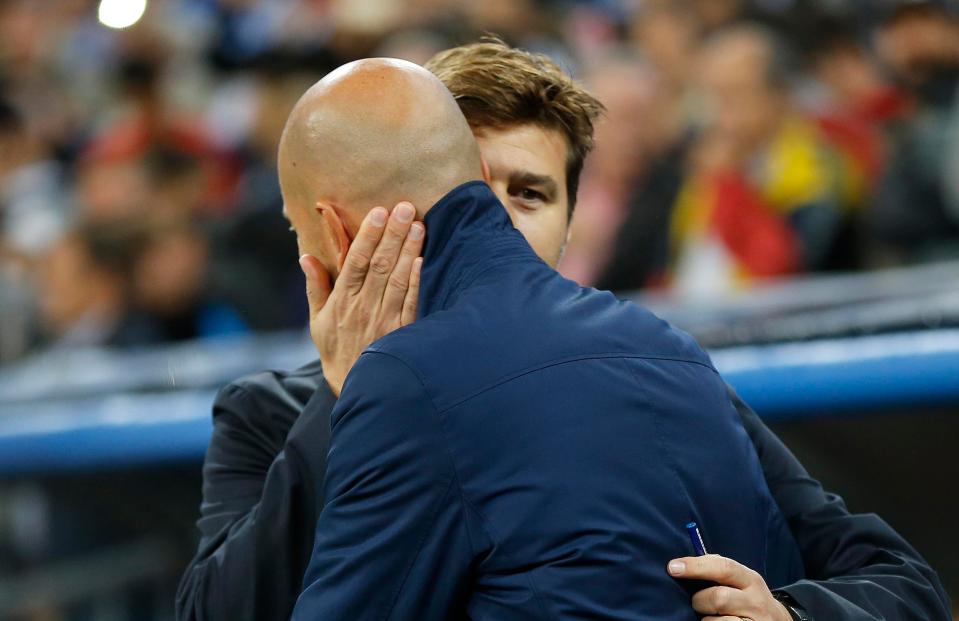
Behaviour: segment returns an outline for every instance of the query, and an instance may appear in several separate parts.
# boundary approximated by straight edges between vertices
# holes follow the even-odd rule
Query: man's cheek
[[[543,259],[553,267],[556,268],[565,250],[569,237],[570,229],[568,225],[568,219],[565,209],[561,212],[552,212],[550,222],[546,230],[548,233],[548,245],[547,256]]]
[[[297,243],[300,255],[305,254],[310,254],[319,258],[322,258],[323,247],[319,242],[318,235],[311,231],[303,231],[297,234]]]
[[[549,232],[540,230],[533,235],[529,241],[535,253],[545,262],[555,268],[559,251],[559,247],[548,233]]]

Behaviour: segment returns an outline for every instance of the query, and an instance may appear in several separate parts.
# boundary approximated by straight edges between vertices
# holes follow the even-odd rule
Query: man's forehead
[[[519,170],[537,175],[554,176],[565,174],[565,165],[568,154],[568,147],[564,136],[558,131],[532,124],[525,124],[501,129],[475,128],[474,130],[484,156],[491,168],[506,169],[512,171]]]
[[[517,123],[504,126],[471,126],[474,133],[478,138],[493,138],[533,140],[539,142],[549,142],[558,149],[567,150],[570,146],[565,134],[561,129],[534,122],[526,123]]]

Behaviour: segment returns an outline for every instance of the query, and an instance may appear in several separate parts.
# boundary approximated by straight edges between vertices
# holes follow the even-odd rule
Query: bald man
[[[371,59],[348,64],[332,72],[306,92],[291,112],[280,142],[278,167],[286,214],[297,233],[301,253],[318,259],[314,269],[321,270],[335,279],[363,218],[374,206],[406,201],[413,205],[432,206],[452,188],[468,181],[484,179],[483,166],[478,146],[467,123],[446,87],[434,76],[417,65],[398,60]]]
[[[484,167],[468,127],[451,96],[433,76],[414,64],[372,59],[344,66],[310,89],[292,112],[279,149],[280,177],[286,208],[300,241],[304,267],[313,286],[338,277],[353,242],[385,206],[410,200],[427,226],[418,321],[375,342],[360,357],[346,379],[332,415],[325,498],[303,587],[293,619],[550,619],[585,618],[695,620],[686,590],[665,573],[666,562],[690,549],[684,525],[692,520],[702,524],[708,542],[779,584],[801,577],[801,563],[793,540],[764,483],[758,461],[719,376],[693,340],[635,306],[564,279],[535,255],[483,179]]]

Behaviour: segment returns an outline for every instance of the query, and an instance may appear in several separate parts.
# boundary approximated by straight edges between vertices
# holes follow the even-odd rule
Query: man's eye
[[[519,198],[529,201],[537,200],[538,201],[545,201],[545,197],[541,193],[529,188],[525,188],[519,191]]]

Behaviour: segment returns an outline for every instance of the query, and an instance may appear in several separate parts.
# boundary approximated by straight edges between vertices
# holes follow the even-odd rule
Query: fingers
[[[752,610],[752,605],[744,591],[726,586],[718,586],[704,589],[696,593],[692,599],[693,608],[699,613],[705,615],[732,615],[738,619],[737,613],[743,614],[748,611]]]
[[[331,287],[329,275],[318,259],[311,255],[305,254],[300,257],[299,262],[305,276],[307,297],[308,301],[310,318],[315,318],[326,303],[331,291]]]
[[[415,289],[410,292],[415,262],[421,252],[425,238],[425,226],[421,223],[414,223],[416,210],[409,202],[402,202],[395,206],[391,214],[381,207],[374,208],[363,221],[348,251],[334,289],[342,300],[362,294],[364,299],[359,302],[371,315],[386,319],[386,323],[394,327],[414,321],[419,288],[419,271],[415,275]],[[329,296],[328,291],[318,297],[319,306],[311,308],[311,314],[315,315]],[[311,263],[304,264],[305,273]],[[328,287],[316,286],[325,291]]]
[[[409,284],[407,291],[401,316],[401,325],[407,325],[416,321],[418,306],[418,300],[420,285],[420,277],[423,260],[422,258],[416,258],[413,263]]]
[[[348,293],[355,295],[363,288],[373,255],[383,235],[388,216],[387,210],[381,207],[376,207],[369,212],[362,222],[359,230],[348,251],[339,277],[336,283],[337,287],[343,287]]]
[[[754,580],[755,572],[733,560],[716,554],[710,554],[704,556],[679,558],[669,562],[668,569],[670,575],[681,578],[705,580],[740,589],[749,586]]]
[[[402,202],[395,206],[386,225],[386,229],[381,239],[375,249],[369,264],[369,268],[363,288],[367,291],[372,299],[381,300],[384,296],[384,291],[387,281],[394,273],[394,269],[399,259],[415,216],[415,209],[410,203]],[[402,278],[408,282],[408,277],[410,262]],[[421,236],[418,241],[422,240]]]
[[[425,233],[425,227],[422,223],[416,222],[410,226],[409,233],[404,242],[397,261],[387,281],[383,297],[383,314],[388,315],[399,315],[403,308],[411,278],[414,261],[418,258],[422,250]]]

